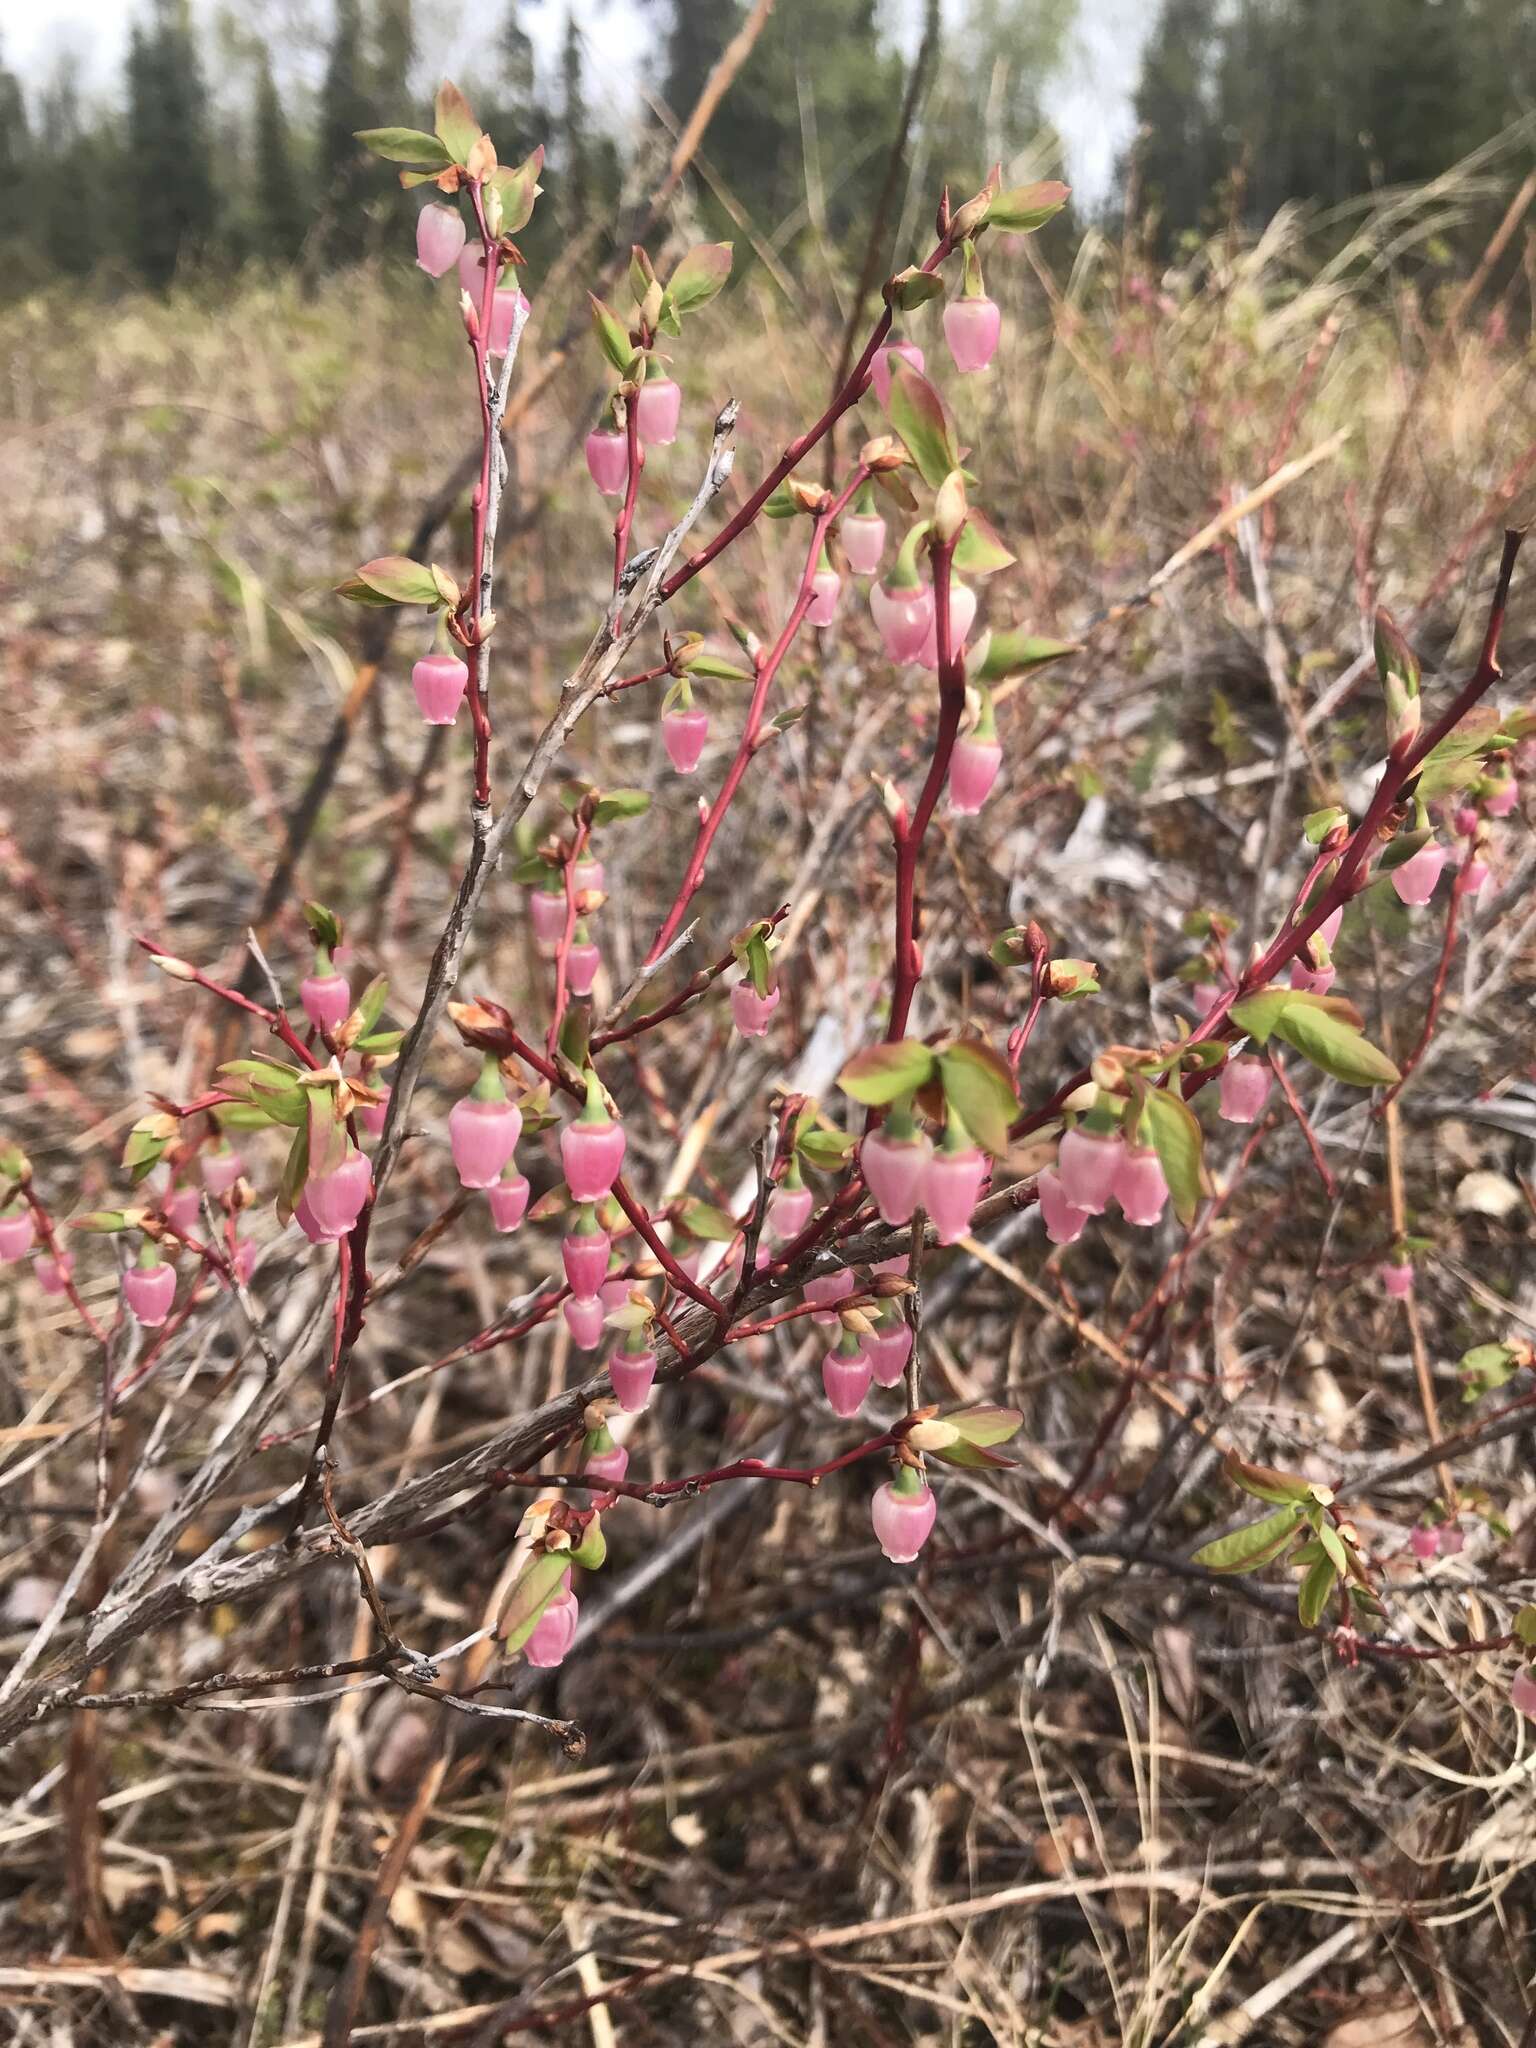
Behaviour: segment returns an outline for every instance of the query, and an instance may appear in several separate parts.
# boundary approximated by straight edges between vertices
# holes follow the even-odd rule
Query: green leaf
[[[1518,1641],[1529,1647],[1536,1647],[1536,1605],[1527,1605],[1519,1609],[1513,1619],[1512,1630]]]
[[[1058,181],[1043,181],[999,192],[991,201],[985,217],[989,226],[1006,232],[1027,233],[1037,230],[1062,209],[1071,189]]]
[[[218,1105],[212,1112],[221,1129],[258,1129],[271,1127],[275,1120],[265,1109],[253,1102],[234,1102]]]
[[[937,1062],[931,1049],[919,1040],[903,1040],[870,1046],[849,1061],[838,1076],[838,1086],[853,1099],[870,1106],[884,1105],[911,1094],[928,1083],[937,1071]],[[800,1150],[806,1150],[802,1139]]]
[[[1302,1525],[1298,1508],[1288,1505],[1271,1515],[1212,1541],[1194,1553],[1193,1561],[1218,1574],[1241,1574],[1257,1569],[1270,1562],[1288,1548]]]
[[[1079,645],[1031,635],[1021,628],[995,630],[979,645],[970,666],[971,677],[982,682],[993,682],[1015,674],[1028,672],[1082,651]]]
[[[797,1155],[816,1172],[829,1173],[841,1172],[857,1142],[850,1133],[814,1127],[798,1138],[795,1147]]]
[[[1306,1503],[1311,1498],[1310,1483],[1301,1477],[1250,1463],[1230,1451],[1223,1460],[1223,1470],[1231,1481],[1253,1497],[1283,1505]]]
[[[133,1227],[128,1213],[120,1210],[101,1210],[69,1219],[69,1227],[98,1234],[116,1234]]]
[[[620,789],[606,792],[600,797],[593,809],[593,824],[600,826],[619,820],[643,815],[650,808],[651,798],[650,793],[636,789]]]
[[[1017,1461],[1001,1456],[987,1448],[962,1441],[930,1450],[924,1454],[952,1466],[975,1469],[1011,1469]]]
[[[1292,996],[1286,1003],[1273,1028],[1278,1036],[1322,1071],[1350,1085],[1368,1087],[1393,1084],[1400,1078],[1397,1066],[1344,1019],[1302,998]]]
[[[690,677],[746,682],[754,679],[752,672],[701,645],[679,655],[677,665]]]
[[[435,131],[453,161],[462,166],[466,163],[470,152],[483,133],[461,91],[450,81],[445,80],[437,92],[435,103]]]
[[[1261,1045],[1267,1043],[1292,996],[1290,991],[1278,988],[1266,988],[1234,1005],[1229,1013],[1233,1023],[1238,1029]]]
[[[1176,1079],[1166,1088],[1147,1088],[1142,1095],[1142,1119],[1161,1164],[1179,1220],[1188,1227],[1194,1220],[1203,1192],[1203,1134],[1196,1115],[1182,1097]]]
[[[985,1149],[997,1156],[1006,1153],[1011,1125],[1020,1113],[1020,1105],[1007,1062],[989,1046],[975,1041],[964,1041],[945,1047],[938,1055],[939,1076],[946,1102],[956,1110],[967,1129]]]
[[[973,577],[983,577],[1011,564],[1018,558],[1008,549],[985,516],[972,508],[958,538],[953,559],[955,569],[962,574]]]
[[[669,279],[664,296],[664,306],[678,320],[699,309],[715,297],[729,278],[733,259],[733,245],[729,242],[695,245],[681,259]]]
[[[280,1222],[287,1223],[302,1193],[307,1173],[308,1155],[308,1134],[306,1126],[301,1122],[295,1133],[280,1176],[276,1208]]]
[[[636,352],[627,330],[609,306],[595,295],[588,293],[592,320],[599,345],[610,364],[621,376],[626,374]]]
[[[1016,1409],[994,1406],[984,1406],[958,1412],[945,1418],[967,1443],[988,1446],[1008,1440],[1016,1434],[1022,1423],[1022,1413]]]
[[[1341,825],[1348,824],[1347,813],[1338,806],[1330,806],[1310,813],[1303,821],[1304,836],[1310,844],[1319,845],[1328,834]]]
[[[1377,872],[1384,875],[1409,860],[1434,838],[1434,832],[1427,828],[1423,830],[1399,834],[1383,850],[1376,864]]]
[[[569,1553],[542,1552],[531,1560],[513,1589],[502,1616],[503,1652],[509,1655],[521,1648],[532,1634],[544,1610],[557,1593],[570,1561]]]
[[[737,1227],[733,1218],[722,1209],[701,1200],[691,1199],[682,1208],[679,1218],[682,1227],[691,1237],[712,1242],[729,1242],[737,1233]]]
[[[423,168],[433,174],[446,168],[453,159],[439,137],[404,127],[383,127],[356,132],[355,138],[374,154],[387,161]]]
[[[893,373],[887,410],[892,426],[901,439],[925,483],[936,490],[961,463],[952,430],[943,402],[934,386],[902,360],[893,358]]]
[[[373,1058],[395,1053],[403,1043],[406,1035],[405,1030],[387,1030],[382,1032],[370,1032],[358,1039],[354,1049]]]
[[[538,181],[543,166],[544,151],[541,145],[518,167],[498,167],[491,180],[501,195],[503,205],[502,234],[515,236],[527,224],[542,189]]]
[[[350,1025],[352,1018],[358,1019],[354,1040],[371,1031],[382,1012],[388,991],[388,982],[385,976],[380,975],[373,978],[367,986],[347,1021]]]
[[[1310,1628],[1317,1626],[1321,1620],[1338,1575],[1334,1565],[1325,1555],[1312,1563],[1301,1582],[1298,1592],[1298,1617],[1303,1626]]]
[[[1314,1524],[1317,1539],[1334,1568],[1342,1576],[1347,1575],[1349,1568],[1349,1555],[1343,1541],[1333,1523],[1324,1513]]]
[[[442,604],[443,598],[432,570],[405,557],[382,557],[363,565],[347,583],[337,586],[339,593],[360,602],[393,605],[421,605],[436,608]],[[361,598],[356,596],[353,585],[360,585],[371,595]]]

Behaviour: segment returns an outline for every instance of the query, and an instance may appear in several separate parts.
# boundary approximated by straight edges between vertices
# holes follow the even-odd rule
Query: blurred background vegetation
[[[1152,0],[1105,10],[1058,0],[779,0],[691,175],[707,226],[726,233],[750,223],[763,255],[791,264],[804,238],[845,245],[869,221],[895,149],[910,188],[978,177],[993,158],[1046,170],[1088,150],[1102,159],[1079,211],[1113,223],[1132,211],[1164,254],[1211,228],[1266,223],[1287,201],[1313,202],[1320,218],[1384,188],[1425,183],[1527,118],[1536,102],[1536,0]],[[0,224],[0,293],[13,299],[59,278],[151,287],[257,264],[321,272],[405,243],[416,200],[388,189],[353,140],[356,129],[420,112],[444,52],[509,161],[542,140],[550,153],[549,195],[527,240],[535,264],[584,223],[618,221],[627,167],[693,108],[704,79],[746,14],[745,0],[606,0],[577,14],[558,0],[505,0],[453,29],[425,0],[255,0],[205,9],[185,0],[127,0],[99,11],[103,48],[128,23],[122,64],[73,48],[65,31],[8,70],[0,49],[0,173],[10,200]],[[1063,139],[1050,112],[1070,99],[1077,79]],[[1129,139],[1118,149],[1104,135],[1117,119]]]

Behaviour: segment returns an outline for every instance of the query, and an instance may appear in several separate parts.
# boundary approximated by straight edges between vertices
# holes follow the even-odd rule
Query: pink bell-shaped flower
[[[174,1189],[163,1204],[163,1212],[167,1221],[175,1231],[183,1235],[189,1234],[197,1224],[200,1212],[200,1199],[196,1189],[183,1185]]]
[[[893,378],[893,361],[905,361],[917,374],[922,375],[925,368],[924,351],[916,344],[906,339],[890,339],[877,350],[871,364],[872,380],[877,397],[883,406],[888,405]]]
[[[733,1023],[743,1037],[761,1037],[766,1035],[771,1019],[781,1000],[781,989],[776,985],[760,996],[749,978],[744,978],[733,985],[731,995]]]
[[[834,623],[841,591],[841,577],[829,566],[821,566],[815,573],[812,580],[812,598],[805,614],[806,623],[815,628],[828,628]]]
[[[1055,1245],[1066,1245],[1076,1241],[1089,1219],[1090,1212],[1074,1205],[1068,1200],[1058,1173],[1051,1169],[1044,1169],[1037,1177],[1037,1195],[1047,1237]]]
[[[584,998],[590,995],[601,960],[601,952],[598,946],[584,935],[584,926],[577,925],[578,936],[569,949],[567,956],[567,982],[570,993],[575,997]]]
[[[457,259],[460,288],[468,294],[478,316],[483,300],[486,275],[486,258],[483,244],[477,240],[467,242]],[[501,275],[501,260],[498,252],[497,261],[497,275]]]
[[[1477,896],[1491,877],[1492,870],[1487,862],[1480,858],[1475,858],[1467,864],[1464,871],[1462,885],[1464,893],[1471,898]]]
[[[1339,906],[1326,917],[1312,936],[1313,942],[1320,941],[1330,954],[1337,941],[1343,917],[1343,906]]]
[[[563,1302],[563,1314],[572,1339],[578,1348],[585,1351],[596,1350],[603,1340],[604,1314],[600,1300],[595,1295],[591,1297],[570,1296]]]
[[[1488,818],[1501,819],[1509,816],[1514,809],[1518,800],[1518,784],[1513,776],[1507,776],[1484,790],[1481,801]]]
[[[40,1290],[47,1296],[62,1296],[66,1291],[68,1282],[73,1272],[73,1260],[70,1254],[62,1253],[58,1255],[42,1254],[36,1259],[33,1269]]]
[[[349,1015],[352,1007],[350,987],[346,977],[332,970],[323,948],[317,952],[317,969],[300,983],[301,1004],[307,1017],[316,1030],[326,1035],[334,1033]]]
[[[205,1152],[198,1161],[202,1181],[209,1194],[216,1199],[225,1194],[244,1173],[244,1163],[240,1154],[226,1143],[217,1150]]]
[[[680,423],[681,391],[674,379],[664,378],[648,378],[640,389],[636,402],[638,437],[643,446],[666,446],[675,441]]]
[[[1336,970],[1331,962],[1316,968],[1308,967],[1299,959],[1291,963],[1289,974],[1289,987],[1299,993],[1325,995],[1336,980]]]
[[[149,1264],[141,1263],[126,1270],[122,1275],[121,1290],[124,1303],[142,1325],[148,1328],[161,1327],[166,1320],[175,1296],[176,1276],[173,1266],[160,1260],[151,1246],[146,1245],[146,1251],[155,1261]]]
[[[851,1270],[844,1268],[832,1274],[812,1277],[803,1284],[803,1300],[814,1307],[813,1321],[826,1324],[838,1321],[838,1313],[834,1305],[854,1290],[854,1277]]]
[[[302,1191],[293,1209],[293,1218],[311,1243],[319,1244],[333,1241],[332,1234],[322,1229],[314,1215],[307,1190]]]
[[[969,1231],[972,1215],[988,1175],[989,1163],[986,1154],[973,1145],[953,1142],[962,1134],[957,1118],[951,1110],[943,1148],[934,1154],[925,1168],[921,1186],[921,1201],[941,1245],[954,1243]]]
[[[1414,1270],[1410,1259],[1396,1258],[1382,1263],[1378,1270],[1385,1293],[1390,1299],[1403,1300],[1412,1296],[1414,1286]]]
[[[1229,1057],[1222,1070],[1219,1085],[1219,1114],[1222,1119],[1236,1124],[1250,1125],[1257,1121],[1267,1102],[1271,1086],[1271,1076],[1265,1064],[1255,1056],[1247,1055],[1236,1058]]]
[[[910,1253],[902,1253],[872,1264],[871,1271],[876,1275],[893,1273],[900,1277],[906,1277],[910,1269]]]
[[[629,1462],[629,1453],[626,1447],[614,1441],[607,1425],[603,1424],[586,1437],[580,1470],[584,1476],[614,1483],[622,1482],[626,1478]]]
[[[957,740],[951,758],[948,786],[949,808],[955,815],[974,815],[982,809],[995,783],[1002,761],[1002,749],[999,742],[966,735]]]
[[[988,368],[997,349],[1001,327],[1001,312],[995,302],[985,295],[954,300],[944,309],[943,322],[945,338],[957,371],[961,374],[975,374]]]
[[[1207,982],[1196,982],[1190,986],[1189,995],[1198,1016],[1203,1019],[1213,1008],[1224,992],[1219,985]]]
[[[416,249],[418,266],[434,279],[442,277],[457,261],[466,243],[466,227],[458,209],[434,203],[425,206],[418,215],[416,226]]]
[[[541,1669],[553,1669],[562,1664],[575,1639],[579,1617],[579,1602],[573,1593],[566,1591],[556,1595],[545,1608],[523,1646],[523,1653],[528,1665]]]
[[[469,681],[469,670],[464,662],[450,653],[431,653],[414,663],[411,674],[412,686],[423,718],[429,725],[452,726]]]
[[[602,894],[605,883],[605,870],[602,862],[594,857],[574,861],[572,868],[572,878],[573,890],[579,900],[586,893]]]
[[[952,655],[958,655],[964,646],[975,620],[978,602],[975,591],[959,580],[952,578],[950,590],[949,640]],[[939,664],[936,605],[932,609],[919,659],[922,666],[931,671],[937,671]]]
[[[238,1238],[230,1255],[232,1267],[236,1278],[242,1286],[248,1284],[254,1272],[257,1246],[250,1238]]]
[[[1390,872],[1390,882],[1399,899],[1406,904],[1416,906],[1426,904],[1432,897],[1448,856],[1448,849],[1438,841],[1430,841]]]
[[[663,713],[661,724],[663,743],[672,766],[679,774],[691,774],[696,770],[709,732],[709,714],[702,709],[678,707]]]
[[[841,1418],[851,1418],[861,1407],[872,1384],[872,1365],[867,1353],[851,1334],[846,1333],[839,1343],[824,1359],[822,1371],[824,1392],[833,1412]]]
[[[378,1084],[380,1098],[377,1103],[361,1104],[357,1112],[360,1127],[370,1135],[377,1136],[382,1134],[387,1119],[392,1090],[387,1084]]]
[[[585,445],[585,457],[590,476],[602,494],[609,496],[619,496],[625,491],[628,473],[628,454],[626,438],[613,430],[599,427],[588,434]]]
[[[509,1233],[520,1225],[527,1211],[531,1189],[526,1176],[514,1170],[510,1174],[504,1169],[502,1178],[487,1189],[487,1198],[494,1227],[499,1233]]]
[[[796,1167],[792,1166],[785,1179],[770,1195],[765,1216],[765,1231],[779,1243],[789,1243],[803,1232],[813,1213],[815,1200],[814,1193],[800,1181]]]
[[[562,1130],[560,1143],[563,1167],[569,1192],[577,1203],[594,1203],[607,1197],[621,1169],[626,1147],[624,1127],[609,1116],[597,1077],[589,1069],[587,1101],[579,1119]]]
[[[887,524],[883,517],[873,511],[846,515],[841,524],[841,538],[850,569],[857,575],[868,576],[876,573],[883,553],[887,535]]]
[[[567,904],[563,886],[557,890],[536,887],[530,893],[528,901],[530,918],[536,943],[542,949],[552,953],[563,937],[567,918]]]
[[[1115,1178],[1112,1192],[1127,1222],[1139,1227],[1149,1227],[1159,1221],[1167,1202],[1169,1190],[1160,1161],[1154,1147],[1126,1144]]]
[[[869,1362],[874,1383],[882,1388],[891,1388],[901,1383],[913,1346],[913,1333],[911,1327],[897,1309],[888,1305],[885,1315],[865,1343],[865,1352]]]
[[[1454,1523],[1446,1523],[1439,1529],[1439,1553],[1443,1556],[1459,1555],[1465,1547],[1465,1532]]]
[[[1439,1548],[1439,1532],[1437,1528],[1417,1524],[1409,1533],[1409,1546],[1414,1556],[1421,1562],[1427,1562],[1437,1555]]]
[[[1527,1719],[1536,1720],[1536,1668],[1526,1666],[1517,1671],[1512,1681],[1510,1691],[1510,1701],[1515,1710]]]
[[[936,1503],[930,1488],[919,1474],[904,1466],[899,1477],[882,1485],[872,1499],[871,1516],[875,1535],[882,1551],[890,1561],[905,1564],[915,1560],[930,1536],[936,1519]]]
[[[342,1164],[330,1173],[307,1181],[305,1195],[311,1217],[325,1237],[333,1240],[350,1233],[366,1203],[372,1190],[372,1168],[367,1156],[353,1148],[348,1151]]]
[[[916,1207],[924,1176],[934,1154],[931,1139],[917,1129],[909,1115],[893,1111],[884,1127],[868,1133],[859,1149],[859,1161],[865,1184],[884,1222],[895,1227],[909,1222]]]
[[[24,1257],[33,1245],[35,1230],[31,1209],[18,1205],[0,1216],[0,1263],[10,1263]]]
[[[1095,1132],[1081,1126],[1064,1131],[1058,1147],[1057,1172],[1065,1198],[1073,1207],[1091,1215],[1102,1215],[1112,1194],[1125,1150],[1124,1141],[1118,1131]]]
[[[574,1295],[585,1298],[598,1296],[607,1276],[611,1241],[609,1234],[598,1221],[594,1207],[583,1204],[572,1231],[563,1237],[561,1249],[563,1265],[568,1283]]]
[[[640,1413],[648,1405],[657,1367],[656,1353],[647,1343],[641,1349],[620,1348],[611,1355],[608,1364],[610,1382],[614,1396],[625,1413]]]
[[[933,617],[933,599],[931,587],[920,584],[891,587],[877,582],[871,588],[870,599],[871,611],[889,657],[897,663],[915,662],[921,657]]]
[[[484,1055],[481,1073],[472,1092],[454,1105],[448,1118],[452,1157],[462,1186],[485,1190],[497,1182],[514,1153],[522,1128],[521,1111],[508,1100],[495,1054]]]
[[[519,288],[508,286],[498,287],[493,299],[488,348],[489,354],[504,356],[512,345],[514,332],[527,318],[531,310],[530,303]]]

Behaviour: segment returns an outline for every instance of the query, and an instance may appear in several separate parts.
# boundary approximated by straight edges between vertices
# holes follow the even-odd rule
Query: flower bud
[[[494,1056],[487,1055],[476,1090],[456,1103],[449,1114],[450,1149],[462,1187],[486,1190],[494,1185],[513,1156],[523,1127],[520,1109],[506,1097]]]
[[[899,663],[915,662],[921,657],[933,622],[933,596],[931,587],[923,585],[891,588],[876,582],[872,587],[870,597],[871,612],[890,659]]]
[[[1383,1262],[1378,1270],[1385,1293],[1390,1299],[1405,1300],[1413,1294],[1414,1272],[1411,1260],[1401,1258]]]
[[[563,1166],[571,1198],[580,1203],[596,1203],[606,1197],[619,1173],[627,1146],[623,1126],[609,1117],[594,1074],[589,1077],[587,1105],[580,1119],[564,1128],[560,1142]]]
[[[304,978],[300,985],[301,1004],[307,1017],[316,1030],[326,1035],[334,1033],[346,1019],[352,1007],[350,988],[345,975],[317,972]]]
[[[898,1313],[888,1310],[872,1336],[866,1340],[865,1348],[875,1384],[883,1388],[894,1387],[901,1382],[913,1349],[913,1331],[906,1319]]]
[[[392,1090],[387,1084],[377,1084],[379,1098],[378,1102],[361,1104],[357,1112],[359,1124],[367,1134],[377,1136],[382,1134],[387,1119]]]
[[[853,1337],[845,1337],[824,1359],[822,1371],[823,1388],[828,1402],[836,1416],[850,1419],[862,1406],[872,1382],[872,1365],[866,1352]]]
[[[504,1169],[502,1177],[487,1189],[487,1199],[495,1229],[501,1233],[509,1233],[518,1227],[527,1211],[531,1189],[526,1176],[518,1172]]]
[[[910,1135],[897,1135],[879,1128],[865,1137],[859,1149],[859,1160],[865,1183],[885,1223],[896,1227],[909,1222],[916,1207],[926,1171],[933,1157],[933,1143],[926,1135],[912,1128]]]
[[[776,985],[760,996],[749,977],[744,977],[731,988],[731,1001],[733,1021],[738,1032],[744,1037],[761,1037],[766,1035],[771,1019],[781,1000],[781,989]]]
[[[1439,1548],[1439,1532],[1437,1528],[1417,1524],[1409,1533],[1409,1546],[1414,1556],[1421,1562],[1427,1562],[1437,1555]]]
[[[1431,840],[1408,859],[1390,871],[1392,888],[1403,903],[1416,906],[1426,904],[1432,897],[1448,857],[1448,849],[1440,842]]]
[[[898,1490],[898,1481],[886,1482],[873,1497],[871,1515],[875,1535],[884,1554],[892,1562],[909,1563],[915,1560],[931,1534],[936,1517],[936,1503],[927,1483],[914,1474],[917,1483],[913,1490]]]
[[[664,747],[674,769],[681,774],[691,774],[696,770],[709,732],[709,714],[696,706],[690,709],[675,708],[663,714],[661,724]]]
[[[1108,1205],[1125,1152],[1124,1139],[1117,1133],[1096,1134],[1080,1126],[1065,1131],[1058,1146],[1057,1173],[1065,1199],[1072,1207],[1089,1215],[1101,1215]]]
[[[1002,748],[999,742],[966,735],[956,741],[951,758],[948,787],[949,809],[956,815],[974,815],[980,812],[993,788],[1002,763]]]
[[[596,428],[588,435],[585,445],[586,463],[592,480],[604,495],[619,496],[625,491],[628,473],[628,452],[626,437],[606,428]]]
[[[244,1163],[240,1154],[226,1143],[217,1150],[204,1153],[199,1162],[200,1173],[204,1186],[212,1197],[219,1198],[229,1190],[244,1172]]]

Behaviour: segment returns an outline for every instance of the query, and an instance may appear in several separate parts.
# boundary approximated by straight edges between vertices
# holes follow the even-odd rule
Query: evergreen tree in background
[[[262,54],[257,75],[254,132],[255,186],[258,246],[262,256],[275,264],[289,264],[299,256],[310,218],[295,159],[290,132],[267,57]]]
[[[335,0],[334,24],[321,91],[316,154],[321,242],[325,256],[333,264],[356,260],[365,253],[368,241],[368,205],[379,197],[381,187],[373,161],[356,140],[357,132],[379,123],[370,90],[359,0]]]
[[[156,0],[149,23],[133,26],[127,70],[129,223],[134,261],[145,281],[160,290],[168,285],[184,259],[211,255],[218,208],[206,119],[206,99],[198,64],[188,0]]]

